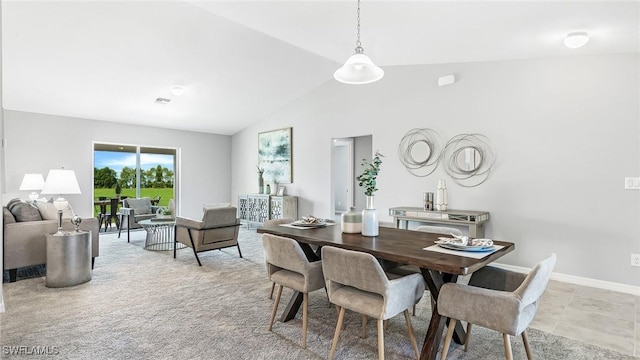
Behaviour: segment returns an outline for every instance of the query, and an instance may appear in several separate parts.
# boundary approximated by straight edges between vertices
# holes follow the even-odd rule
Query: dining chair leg
[[[467,323],[465,338],[464,343],[465,341],[464,350],[467,353],[470,340],[470,335],[472,327],[472,325],[471,323]]]
[[[524,346],[528,360],[533,360],[533,357],[530,348],[527,335],[526,332],[526,330],[524,330],[521,335],[523,340]]]
[[[416,314],[416,305],[413,306],[412,315],[415,316]]]
[[[405,319],[406,321],[410,339],[416,355],[416,359],[418,359],[420,355],[418,349],[416,340],[413,328],[411,322],[409,312],[410,311],[406,310],[404,312]]]
[[[445,339],[445,341],[442,348],[441,355],[441,360],[445,360],[448,353],[449,348],[457,320],[455,319],[450,319],[450,321]]]
[[[302,335],[302,345],[301,345],[303,349],[306,349],[306,338],[307,332],[308,310],[308,293],[304,292],[303,295],[303,314]]]
[[[385,320],[384,321],[384,330],[388,330],[389,324],[389,319]]]
[[[272,282],[271,287],[270,296],[269,294],[269,299],[272,299],[273,298],[273,294],[275,287],[276,283],[275,285],[275,282]]]
[[[367,315],[362,314],[362,332],[361,337],[362,339],[366,339],[367,337],[367,323],[368,319]]]
[[[503,337],[505,352],[506,360],[513,360],[512,350],[510,341],[510,337],[508,334],[504,333],[503,332]]]
[[[342,328],[344,318],[345,308],[341,307],[339,312],[338,319],[330,352],[329,356],[329,360],[333,360],[334,359],[335,351],[337,346],[337,342]]]
[[[384,326],[382,318],[377,320],[378,334],[378,348],[379,360],[384,360]]]
[[[280,285],[279,288],[278,292],[276,296],[276,300],[275,300],[271,316],[269,328],[268,330],[271,331],[275,318],[275,317],[283,289],[283,285]]]

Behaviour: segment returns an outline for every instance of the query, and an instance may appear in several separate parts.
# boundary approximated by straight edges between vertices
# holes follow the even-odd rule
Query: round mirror
[[[464,172],[472,172],[478,170],[482,163],[482,153],[476,148],[471,146],[467,146],[456,150],[454,155],[455,165],[459,171]]]
[[[414,142],[410,144],[409,148],[409,152],[411,159],[412,163],[417,164],[423,164],[427,163],[431,156],[431,149],[428,142],[424,140],[420,140]]]

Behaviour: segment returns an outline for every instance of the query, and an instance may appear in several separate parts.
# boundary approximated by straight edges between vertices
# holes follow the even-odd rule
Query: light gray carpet
[[[322,359],[328,356],[337,316],[334,307],[329,307],[324,291],[315,291],[310,298],[307,350],[300,348],[301,316],[287,323],[276,322],[272,332],[267,331],[273,300],[268,299],[270,284],[265,274],[261,240],[255,231],[242,229],[240,241],[244,259],[240,259],[235,248],[201,253],[202,267],[198,267],[191,249],[179,250],[177,259],[173,259],[171,251],[144,251],[144,231],[132,232],[131,244],[113,234],[100,235],[100,256],[96,261],[92,282],[59,290],[46,288],[44,276],[3,285],[6,312],[0,315],[0,358],[33,358],[33,355],[11,356],[8,346],[47,347],[57,354],[37,358],[76,359]],[[633,359],[609,350],[531,329],[529,335],[535,358],[547,360],[564,359]],[[346,329],[342,333],[336,355],[338,359],[377,359],[377,343],[375,322],[369,322],[368,339],[360,339],[360,315],[346,313]],[[452,346],[448,359],[504,359],[502,337],[497,333],[477,327],[473,330],[470,353],[465,353],[456,345]],[[399,316],[392,320],[385,334],[385,351],[388,359],[405,359],[413,356],[403,317]],[[418,306],[418,314],[412,318],[420,348],[430,316],[430,305],[426,296]],[[512,341],[515,359],[524,359],[525,355],[520,338]],[[282,312],[292,292],[285,290],[278,315]]]

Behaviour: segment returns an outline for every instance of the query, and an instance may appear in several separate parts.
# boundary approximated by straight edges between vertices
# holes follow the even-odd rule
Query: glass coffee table
[[[138,222],[147,232],[144,250],[173,250],[175,219],[149,219],[147,220],[143,220]],[[181,243],[177,243],[175,248],[180,249],[185,247],[185,245]]]

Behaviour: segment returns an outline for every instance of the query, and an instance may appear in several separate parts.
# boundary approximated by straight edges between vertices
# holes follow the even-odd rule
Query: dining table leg
[[[445,327],[449,323],[449,319],[440,315],[437,310],[438,304],[437,300],[440,288],[444,283],[457,281],[457,275],[447,274],[443,274],[439,272],[427,269],[421,268],[421,271],[433,300],[432,314],[419,359],[426,360],[435,360],[439,349],[442,338],[442,334]],[[465,331],[460,322],[456,322],[454,334],[454,341],[459,344],[463,344],[465,337]]]

